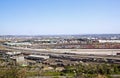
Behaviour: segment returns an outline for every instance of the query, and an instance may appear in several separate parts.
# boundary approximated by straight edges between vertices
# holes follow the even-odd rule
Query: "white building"
[[[9,58],[13,59],[16,63],[16,64],[23,65],[27,65],[27,63],[24,58],[24,56],[14,56]]]
[[[99,43],[120,43],[120,40],[99,40]]]
[[[21,54],[21,52],[6,52],[7,55],[12,55],[10,56],[17,55]]]

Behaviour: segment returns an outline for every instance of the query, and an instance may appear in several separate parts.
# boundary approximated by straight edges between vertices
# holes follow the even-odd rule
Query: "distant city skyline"
[[[120,34],[120,0],[0,0],[0,35],[62,35],[84,34]]]

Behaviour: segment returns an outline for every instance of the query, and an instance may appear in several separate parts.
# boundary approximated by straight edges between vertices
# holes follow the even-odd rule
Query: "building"
[[[99,40],[99,43],[120,43],[120,40]]]
[[[14,60],[16,64],[23,65],[27,65],[27,62],[25,61],[24,56],[12,56],[14,57],[9,57],[13,60]]]
[[[6,52],[6,54],[10,56],[19,55],[22,53],[20,52]]]
[[[5,45],[14,46],[28,46],[32,45],[32,44],[28,42],[23,42],[17,43],[13,42],[15,43],[12,42],[8,43],[10,42],[6,42]]]

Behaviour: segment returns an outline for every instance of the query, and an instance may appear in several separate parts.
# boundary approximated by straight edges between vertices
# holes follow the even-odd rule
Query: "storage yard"
[[[12,48],[13,50],[18,51],[23,51],[21,52],[6,52],[7,56],[9,54],[11,56],[21,55],[25,56],[26,59],[33,60],[37,62],[38,62],[38,60],[41,62],[46,60],[53,59],[57,59],[66,60],[73,61],[77,62],[75,61],[81,62],[79,61],[88,62],[100,62],[115,63],[120,63],[119,52],[120,54],[120,49],[48,49],[50,50],[42,49],[30,49],[26,48],[28,49],[21,48],[17,49],[19,48]]]

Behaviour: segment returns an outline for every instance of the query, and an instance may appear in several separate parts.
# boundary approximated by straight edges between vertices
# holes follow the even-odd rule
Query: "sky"
[[[0,0],[0,35],[49,35],[74,34],[120,34],[120,0]]]

